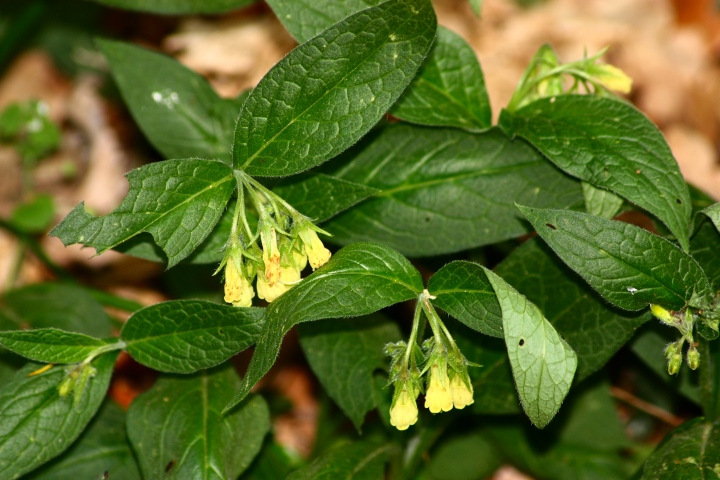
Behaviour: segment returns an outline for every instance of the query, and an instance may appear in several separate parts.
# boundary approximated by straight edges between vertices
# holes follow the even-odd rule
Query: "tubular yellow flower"
[[[458,409],[462,409],[466,406],[474,403],[472,385],[469,388],[458,373],[450,381],[450,387],[453,404],[454,407]]]
[[[306,255],[311,266],[314,270],[328,262],[331,256],[331,252],[325,247],[315,231],[309,228],[300,229],[299,235],[304,245]]]
[[[597,65],[594,70],[595,78],[610,90],[628,94],[631,90],[632,84],[632,79],[620,69],[612,65],[606,64]]]
[[[272,228],[270,228],[265,231],[261,232],[261,239],[263,251],[263,260],[265,268],[265,278],[270,286],[274,285],[280,278],[280,253],[278,249],[277,238],[276,231]]]
[[[250,307],[254,296],[252,286],[246,277],[239,270],[233,258],[229,258],[226,264],[225,271],[225,284],[224,289],[225,293],[224,298],[225,302],[231,303],[235,306],[240,307]]]
[[[258,274],[257,287],[258,297],[267,301],[272,302],[292,287],[287,285],[279,281],[278,281],[271,285],[266,278],[264,273],[260,271]]]
[[[401,431],[405,430],[410,426],[415,424],[418,419],[418,410],[415,399],[408,390],[406,385],[403,385],[402,390],[390,410],[390,423]]]
[[[450,382],[444,369],[441,370],[437,365],[433,365],[430,370],[429,377],[429,386],[425,398],[425,407],[429,409],[431,413],[438,413],[442,411],[446,412],[452,409],[453,405],[453,399],[450,390]]]

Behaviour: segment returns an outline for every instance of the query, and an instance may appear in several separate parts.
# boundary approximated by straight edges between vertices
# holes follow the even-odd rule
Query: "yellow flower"
[[[298,233],[304,245],[306,255],[311,266],[314,270],[328,262],[331,256],[331,252],[325,247],[315,231],[309,228],[304,228]]]
[[[602,83],[607,89],[616,91],[627,94],[631,91],[632,83],[632,79],[620,69],[614,66],[607,64],[603,64],[599,65],[596,65],[593,73],[596,80]]]
[[[240,307],[251,307],[254,294],[252,286],[246,277],[242,275],[232,257],[227,260],[225,271],[225,284],[224,288],[225,294],[224,298],[225,302],[231,303],[235,306]]]
[[[405,430],[410,426],[415,424],[418,419],[418,410],[415,399],[409,392],[406,385],[403,385],[401,392],[390,410],[390,423],[401,431]]]
[[[429,409],[431,413],[438,413],[442,411],[446,412],[452,409],[453,405],[453,399],[449,389],[450,387],[450,382],[444,369],[441,370],[437,365],[432,365],[429,376],[429,386],[425,398],[425,407]]]
[[[468,387],[463,380],[460,375],[456,374],[450,381],[450,387],[453,404],[455,408],[462,409],[466,406],[474,403],[472,386]]]
[[[275,230],[271,227],[267,232],[263,231],[261,234],[261,239],[263,250],[263,260],[265,268],[265,275],[267,282],[270,286],[274,285],[280,278],[280,253],[278,249],[277,238]]]
[[[665,323],[671,325],[675,323],[675,321],[671,313],[667,310],[659,305],[655,304],[650,304],[650,308],[653,315],[660,320]]]
[[[264,273],[261,270],[258,274],[257,286],[258,298],[264,299],[268,302],[272,302],[285,292],[291,288],[291,286],[286,285],[280,281],[278,281],[271,285],[268,281]]]

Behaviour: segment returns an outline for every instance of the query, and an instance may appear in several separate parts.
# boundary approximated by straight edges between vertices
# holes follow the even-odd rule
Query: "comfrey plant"
[[[539,49],[495,126],[480,66],[472,49],[457,35],[438,25],[429,0],[267,1],[299,45],[265,75],[256,88],[233,99],[220,99],[203,79],[168,57],[124,43],[97,39],[120,93],[141,130],[166,159],[128,172],[129,192],[116,211],[97,217],[80,204],[50,233],[67,244],[91,246],[99,254],[112,249],[174,267],[182,263],[215,265],[225,287],[215,300],[181,299],[144,307],[66,283],[18,290],[4,296],[0,345],[32,362],[10,372],[0,392],[0,478],[68,478],[76,468],[93,478],[343,478],[458,478],[455,468],[467,468],[465,478],[484,478],[505,461],[540,478],[663,478],[705,474],[720,465],[718,318],[720,207],[686,184],[661,133],[643,114],[614,94],[630,92],[631,79],[596,55],[563,64],[549,45]],[[291,459],[269,438],[270,406],[253,388],[275,363],[284,337],[295,326],[304,355],[322,387],[321,400],[331,399],[345,417],[331,409],[318,420],[322,434],[311,459]],[[625,364],[630,351],[644,378],[653,370],[679,376],[680,383],[662,388],[682,395],[704,413],[670,433],[654,452],[625,436],[610,397],[606,365]],[[134,400],[126,414],[104,401],[119,350],[160,374],[154,386]],[[93,320],[74,324],[63,316],[44,323],[33,310],[40,304],[60,312],[81,306]],[[116,338],[98,301],[132,312]],[[108,0],[109,4],[173,13],[188,12],[178,4]],[[242,380],[227,360],[253,345],[254,352]],[[222,11],[228,1],[186,2],[192,12]],[[403,302],[415,305],[408,337],[402,334]],[[350,418],[358,434],[339,428],[338,416]],[[641,215],[653,231],[625,222]]]

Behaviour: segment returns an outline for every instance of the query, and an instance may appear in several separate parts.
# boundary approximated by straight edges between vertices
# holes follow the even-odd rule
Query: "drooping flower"
[[[239,260],[236,260],[235,256],[231,255],[226,264],[225,269],[224,301],[239,307],[251,307],[254,294],[253,289],[250,282],[242,272],[241,268],[238,267]]]
[[[455,374],[450,381],[450,389],[454,408],[462,409],[466,406],[474,403],[473,392],[472,385],[468,382],[466,383],[461,374]],[[466,372],[464,376],[467,376]]]
[[[429,409],[431,413],[438,413],[442,411],[446,412],[452,409],[453,405],[453,399],[450,390],[450,381],[447,374],[445,365],[438,365],[439,361],[430,368],[428,386],[425,398],[425,407]]]
[[[612,65],[606,64],[594,64],[590,69],[595,79],[604,85],[607,89],[627,94],[631,91],[632,85],[632,79],[620,69]]]
[[[304,226],[299,229],[299,235],[301,240],[302,240],[307,258],[313,270],[318,268],[328,262],[331,256],[331,252],[326,248],[318,236],[316,231],[308,226]]]
[[[281,281],[277,281],[272,284],[268,281],[263,271],[258,271],[257,280],[257,290],[259,298],[264,299],[268,302],[272,302],[292,287],[291,285],[287,285]]]
[[[402,384],[401,390],[396,396],[390,410],[390,423],[401,431],[405,430],[410,426],[415,424],[418,419],[418,410],[416,402],[416,395],[412,395],[411,390],[414,390],[407,382]]]
[[[265,228],[261,230],[261,239],[263,254],[263,258],[265,278],[270,287],[280,280],[280,253],[278,249],[277,235],[274,228]]]

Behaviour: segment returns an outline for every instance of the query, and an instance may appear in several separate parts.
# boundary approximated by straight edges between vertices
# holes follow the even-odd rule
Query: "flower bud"
[[[668,363],[667,370],[670,375],[674,375],[678,373],[680,369],[682,362],[682,353],[676,353],[670,359]]]
[[[679,341],[668,344],[665,350],[665,355],[666,359],[670,360],[674,355],[681,352],[684,339],[680,339]]]
[[[224,289],[225,293],[224,298],[225,302],[231,303],[235,306],[240,307],[251,307],[254,294],[252,286],[247,278],[243,275],[236,262],[235,258],[231,256],[226,263],[225,272],[225,284]]]
[[[418,410],[415,398],[409,391],[407,384],[403,384],[402,388],[390,409],[390,423],[401,431],[405,430],[410,426],[415,424],[418,419]]]
[[[292,287],[287,285],[279,281],[278,281],[271,285],[268,281],[264,273],[261,271],[258,272],[257,287],[258,298],[264,299],[268,302],[272,302],[285,292]]]
[[[458,409],[462,409],[466,406],[474,403],[472,385],[467,385],[460,374],[456,374],[450,381],[450,387],[453,404],[454,407]]]
[[[306,226],[299,231],[299,235],[304,245],[305,252],[308,260],[313,270],[318,268],[328,262],[331,256],[331,252],[325,247],[315,231]]]
[[[601,64],[599,65],[593,65],[589,73],[593,74],[594,78],[605,86],[607,89],[623,93],[628,93],[631,91],[632,83],[632,79],[620,69],[612,65],[606,64]]]
[[[671,313],[671,312],[660,306],[655,304],[650,304],[650,308],[653,315],[661,321],[669,325],[673,325],[675,322],[675,320]]]
[[[436,364],[430,368],[428,387],[425,397],[425,407],[429,409],[431,413],[439,413],[441,410],[446,412],[452,409],[453,405],[453,399],[450,390],[450,383],[445,368],[441,368]]]
[[[699,364],[700,355],[695,346],[691,344],[687,354],[687,364],[691,370],[695,370],[698,368]]]

